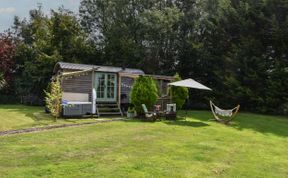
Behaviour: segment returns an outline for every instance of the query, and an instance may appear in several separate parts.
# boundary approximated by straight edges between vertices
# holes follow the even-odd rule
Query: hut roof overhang
[[[96,68],[98,70],[96,71],[104,72],[108,72],[117,73],[121,72],[131,74],[136,74],[140,75],[145,73],[143,71],[139,69],[127,68],[118,67],[106,66],[91,65],[83,64],[70,63],[62,62],[58,62],[55,66],[53,72],[56,73],[57,73],[58,70],[62,69],[67,70],[82,71],[87,70],[91,70]]]
[[[122,72],[120,73],[119,73],[121,77],[125,77],[136,78],[142,75],[143,76],[149,76],[155,79],[165,80],[170,81],[174,81],[175,79],[176,78],[172,76],[158,75],[142,74],[130,74]]]
[[[120,73],[118,74],[122,77],[138,78],[140,75],[149,76],[155,79],[171,81],[173,81],[176,79],[172,76],[159,75],[155,75],[145,74],[141,69],[127,68],[118,67],[106,66],[91,65],[85,64],[70,63],[62,62],[58,62],[55,66],[53,72],[55,75],[60,70],[65,70],[61,72],[63,76],[67,76],[81,74],[93,71],[107,72],[116,73]],[[64,71],[67,70],[66,72]]]

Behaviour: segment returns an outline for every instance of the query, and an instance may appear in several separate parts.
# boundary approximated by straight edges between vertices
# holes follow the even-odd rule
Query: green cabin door
[[[95,85],[97,96],[97,101],[100,102],[116,102],[117,96],[117,78],[116,74],[110,73],[96,73],[95,76],[96,74],[95,78],[96,82],[95,81],[96,87]]]

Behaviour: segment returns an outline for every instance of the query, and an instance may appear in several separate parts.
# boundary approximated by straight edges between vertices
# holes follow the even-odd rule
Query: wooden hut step
[[[123,116],[123,114],[118,104],[116,103],[97,103],[97,110],[100,116],[101,115],[119,115]]]
[[[97,106],[100,107],[118,107],[118,104],[116,103],[97,103]]]
[[[122,113],[120,112],[99,112],[101,116],[102,115],[122,115]]]
[[[119,111],[118,105],[117,107],[112,107],[114,108],[110,107],[98,107],[99,112],[112,111]]]

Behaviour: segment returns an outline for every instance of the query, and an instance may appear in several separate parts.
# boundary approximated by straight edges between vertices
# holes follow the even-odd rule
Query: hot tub
[[[86,102],[68,101],[64,101],[62,102],[63,110],[63,116],[70,117],[77,116],[90,115],[92,112],[92,102]]]

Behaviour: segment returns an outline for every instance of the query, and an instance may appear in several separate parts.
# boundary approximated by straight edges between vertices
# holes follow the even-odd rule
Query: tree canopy
[[[140,77],[136,79],[133,85],[131,93],[131,99],[130,97],[131,102],[134,106],[138,114],[143,114],[144,112],[142,106],[142,104],[145,104],[148,109],[153,109],[154,104],[157,102],[158,93],[158,89],[157,88],[156,83],[151,77],[147,76],[138,76]]]
[[[43,97],[43,90],[47,85],[51,77],[54,64],[58,61],[77,62],[81,63],[113,65],[114,66],[142,68],[146,73],[172,75],[178,72],[182,78],[191,77],[213,89],[213,94],[190,92],[191,103],[208,103],[206,99],[213,99],[217,104],[221,103],[224,108],[240,103],[243,110],[258,112],[280,114],[288,114],[288,1],[282,0],[135,0],[82,0],[79,9],[79,16],[63,8],[52,10],[49,16],[44,14],[40,8],[30,11],[30,17],[26,19],[15,18],[13,29],[16,52],[13,59],[15,63],[12,77],[14,84],[9,86],[14,87],[17,95],[25,95],[32,93]]]
[[[37,9],[30,11],[30,16],[29,20],[20,20],[17,16],[15,19],[13,28],[15,32],[17,48],[16,51],[15,61],[17,61],[17,70],[15,76],[15,90],[18,95],[26,95],[31,93],[43,99],[44,94],[43,90],[46,89],[48,82],[50,81],[55,63],[60,61],[73,62],[89,62],[89,60],[93,59],[94,53],[93,47],[89,43],[87,37],[79,23],[76,16],[71,12],[63,8],[59,8],[58,10],[52,10],[50,16],[45,15],[42,10],[41,6]]]
[[[13,41],[12,37],[10,33],[6,34],[0,34],[0,87],[1,89],[6,88],[5,93],[9,92],[9,86],[12,82],[12,77],[14,69],[15,71],[14,59],[15,51],[16,47]]]

